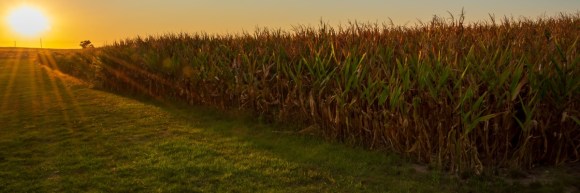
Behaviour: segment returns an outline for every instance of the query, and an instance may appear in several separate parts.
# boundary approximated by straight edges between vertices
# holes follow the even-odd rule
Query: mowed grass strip
[[[512,189],[561,191],[557,184],[532,188],[519,185],[510,185],[497,179],[483,178],[460,180],[439,172],[409,163],[395,156],[390,156],[382,152],[372,152],[323,141],[312,137],[295,135],[284,131],[285,127],[261,124],[246,116],[220,113],[202,108],[185,108],[175,104],[129,98],[93,89],[81,82],[36,64],[34,58],[24,55],[0,58],[0,192],[468,192],[503,192]]]

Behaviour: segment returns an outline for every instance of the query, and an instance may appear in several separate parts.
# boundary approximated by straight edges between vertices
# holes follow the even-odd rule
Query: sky
[[[500,17],[506,16],[534,18],[542,16],[554,16],[559,13],[576,13],[580,11],[580,0],[411,0],[254,0],[0,0],[0,47],[38,47],[42,40],[43,47],[58,48],[79,48],[80,41],[90,40],[97,46],[132,37],[184,32],[189,33],[204,32],[212,34],[251,32],[258,27],[279,28],[289,30],[294,26],[301,25],[317,26],[321,20],[332,25],[345,24],[350,21],[388,23],[390,18],[396,25],[414,25],[418,20],[428,21],[435,15],[448,17],[448,12],[458,14],[464,8],[467,22],[487,20],[490,14]],[[50,29],[34,36],[24,36],[15,32],[6,20],[11,11],[22,5],[37,7],[50,21]]]

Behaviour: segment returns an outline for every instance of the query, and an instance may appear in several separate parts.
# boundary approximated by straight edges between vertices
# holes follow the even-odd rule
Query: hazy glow
[[[22,6],[17,8],[10,12],[7,18],[10,28],[20,35],[27,36],[36,36],[46,31],[50,28],[49,22],[46,16],[39,10],[33,7],[27,6]]]

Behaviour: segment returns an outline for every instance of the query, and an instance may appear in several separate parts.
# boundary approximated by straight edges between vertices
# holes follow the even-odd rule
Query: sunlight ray
[[[10,102],[8,99],[10,98],[16,78],[18,75],[18,71],[20,66],[20,62],[22,54],[22,50],[18,50],[18,51],[15,56],[16,58],[12,59],[8,59],[11,61],[6,63],[11,70],[10,77],[8,82],[5,88],[1,90],[4,92],[4,93],[2,97],[2,105],[0,105],[0,109],[1,111],[5,111],[8,106]]]
[[[147,93],[151,97],[153,97],[157,101],[168,105],[171,103],[166,102],[162,97],[152,91],[151,88],[148,88],[142,84],[140,84],[136,81],[127,76],[122,72],[116,69],[111,68],[105,65],[103,67],[119,76],[121,79],[140,91],[142,93]],[[170,88],[175,88],[175,85],[164,79],[155,74],[150,73],[140,68],[136,67],[137,66],[126,61],[109,55],[104,56],[114,61],[135,72],[135,73],[146,74],[147,76],[151,76],[155,80]]]
[[[48,84],[46,84],[48,78],[46,77],[48,76],[41,68],[37,68],[36,70],[35,68],[35,76],[38,77],[36,84],[40,91],[37,96],[40,104],[43,109],[47,109],[50,108],[51,104],[50,96],[46,87],[48,87]],[[39,57],[37,62],[42,63],[40,58]]]
[[[30,75],[28,80],[30,85],[30,91],[32,96],[37,97],[39,96],[38,91],[39,90],[38,86],[39,82],[38,81],[38,77],[37,68],[33,67],[29,69],[29,75]],[[44,108],[43,107],[40,100],[33,100],[30,105],[31,105],[33,112],[40,114],[40,109]],[[29,54],[28,62],[32,65],[34,66],[36,64],[35,60],[36,60],[37,55],[35,52],[34,56],[31,51]]]
[[[58,84],[56,78],[55,80],[54,75],[50,74],[46,69],[40,67],[41,73],[45,73],[47,78],[48,77],[49,84],[51,92],[51,93],[54,99],[55,100],[50,102],[52,103],[56,103],[56,104],[61,112],[68,127],[69,131],[75,131],[73,130],[72,129],[73,123],[68,111],[69,110],[67,104],[65,103],[59,87],[64,86]],[[55,64],[50,64],[50,62],[44,54],[41,60],[44,64],[53,65]]]
[[[76,115],[77,113],[79,119],[82,120],[86,119],[85,113],[84,112],[79,106],[78,102],[72,91],[69,87],[62,84],[63,85],[62,87],[65,92],[64,93],[67,97],[71,99],[72,107],[75,112]],[[46,60],[51,67],[52,69],[56,69],[57,74],[55,73],[51,73],[51,75],[55,77],[58,81],[62,83],[65,82],[63,79],[64,74],[61,74],[60,71],[57,66],[56,61],[54,58],[51,54],[45,53],[44,56],[46,56]],[[47,71],[49,69],[43,68],[43,70]]]
[[[39,90],[38,94],[36,95],[38,103],[41,109],[48,109],[54,106],[54,100],[51,91],[55,89],[51,88],[52,84],[47,84],[47,82],[50,82],[50,76],[47,72],[44,66],[40,65],[32,69],[34,73],[32,76],[37,80],[33,83],[35,88]],[[39,51],[34,59],[37,64],[43,64],[44,60],[42,57],[44,51]],[[44,122],[50,121],[47,116],[42,116]],[[43,112],[49,114],[52,112]],[[43,87],[45,88],[40,88]]]

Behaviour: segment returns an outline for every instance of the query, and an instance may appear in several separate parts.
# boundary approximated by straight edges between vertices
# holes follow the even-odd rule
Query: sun
[[[21,6],[11,11],[7,17],[7,21],[9,25],[12,30],[20,35],[31,37],[36,36],[50,29],[50,24],[48,19],[43,13],[43,12],[36,8],[31,6]]]

